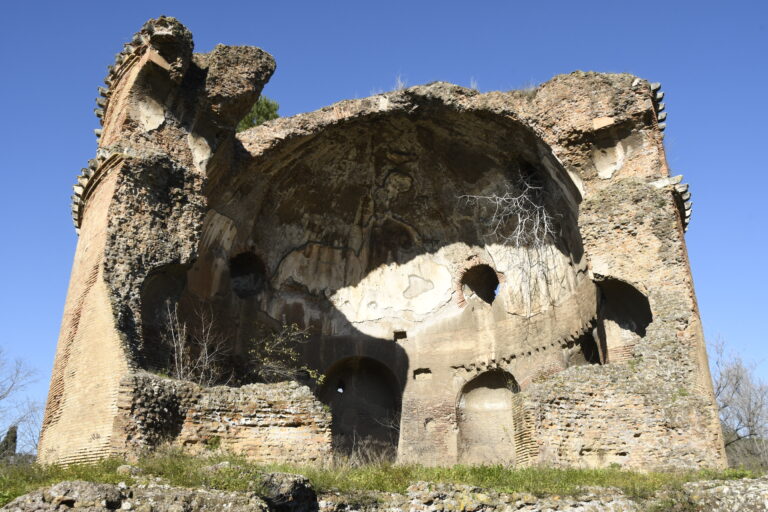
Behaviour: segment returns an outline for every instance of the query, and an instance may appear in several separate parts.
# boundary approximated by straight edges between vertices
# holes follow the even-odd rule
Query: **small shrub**
[[[206,444],[206,448],[210,451],[214,451],[219,449],[221,446],[221,438],[218,436],[213,436],[208,440]]]
[[[302,329],[296,323],[289,324],[283,323],[279,329],[269,331],[263,328],[261,333],[250,341],[248,356],[251,379],[262,382],[275,382],[289,380],[296,380],[307,377],[321,385],[323,378],[319,373],[305,365],[300,364],[298,347],[310,341],[310,335],[308,329]]]

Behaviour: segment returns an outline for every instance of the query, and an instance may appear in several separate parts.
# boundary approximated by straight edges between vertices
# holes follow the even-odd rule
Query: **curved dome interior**
[[[246,169],[220,178],[209,199],[212,210],[232,220],[237,228],[229,257],[244,258],[243,254],[255,254],[264,265],[269,286],[254,296],[233,298],[224,284],[211,295],[228,296],[239,304],[240,322],[261,312],[276,321],[297,322],[327,336],[363,334],[390,340],[395,329],[414,333],[432,321],[457,313],[453,306],[462,304],[462,286],[457,283],[472,257],[495,270],[502,284],[498,290],[509,313],[546,307],[572,293],[582,261],[573,192],[559,185],[568,177],[539,139],[530,130],[507,118],[434,107],[408,114],[396,113],[349,120],[314,135],[286,142],[255,159]],[[535,247],[530,240],[514,245],[503,237],[515,226],[514,215],[495,237],[494,203],[470,196],[493,198],[519,194],[522,181],[533,186],[543,208],[556,224],[553,233]],[[531,249],[541,264],[559,275],[556,280],[521,267],[531,264]]]

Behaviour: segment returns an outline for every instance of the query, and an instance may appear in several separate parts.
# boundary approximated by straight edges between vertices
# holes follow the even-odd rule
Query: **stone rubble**
[[[300,512],[308,511],[325,512],[553,512],[657,512],[671,510],[713,512],[756,512],[768,510],[768,477],[727,481],[704,481],[687,483],[678,491],[664,491],[644,500],[633,499],[614,488],[587,487],[577,496],[538,496],[523,492],[502,493],[465,485],[418,482],[408,487],[405,494],[379,492],[327,493],[317,496],[305,477],[281,473],[268,473],[263,476],[264,491],[259,495],[253,492],[229,492],[205,489],[188,489],[155,483],[138,484],[133,486],[68,481],[19,497],[0,510],[10,512],[40,512],[76,509],[86,511],[133,510],[140,512],[200,512],[210,510]]]

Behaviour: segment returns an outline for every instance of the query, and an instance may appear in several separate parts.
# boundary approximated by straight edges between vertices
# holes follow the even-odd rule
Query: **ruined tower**
[[[665,113],[659,86],[627,74],[574,73],[557,77],[531,91],[481,93],[441,82],[339,103],[311,113],[275,120],[235,135],[234,129],[275,69],[271,56],[256,48],[218,46],[209,54],[193,54],[191,34],[172,17],[147,22],[110,69],[96,112],[103,122],[96,156],[75,185],[73,216],[79,236],[39,450],[42,462],[84,461],[170,442],[194,450],[215,436],[222,446],[267,461],[309,453],[318,460],[363,441],[391,447],[398,461],[432,464],[491,463],[634,468],[724,466],[725,456],[684,239],[691,212],[688,188],[668,168],[662,144]],[[326,377],[313,391],[292,383],[208,389],[161,376],[170,349],[162,340],[164,304],[205,304],[226,329],[235,360],[264,325],[287,323],[308,329],[312,339],[301,347],[301,361]]]

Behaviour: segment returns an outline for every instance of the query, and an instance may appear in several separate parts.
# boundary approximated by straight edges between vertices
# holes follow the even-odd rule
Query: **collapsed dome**
[[[192,38],[177,21],[165,18],[151,21],[115,58],[97,102],[99,152],[74,185],[73,218],[81,233],[67,297],[39,450],[42,462],[68,464],[114,455],[137,455],[167,442],[203,451],[216,445],[271,462],[324,461],[337,441],[357,439],[360,432],[400,461],[426,464],[493,463],[648,469],[671,462],[694,469],[726,461],[682,231],[690,216],[689,194],[678,178],[669,178],[661,139],[664,116],[660,87],[628,74],[575,73],[560,76],[532,91],[479,93],[443,82],[336,104],[319,111],[269,122],[236,135],[233,130],[275,69],[272,57],[255,48],[218,45],[211,53],[192,55]],[[140,370],[166,370],[172,341],[194,341],[192,356],[207,356],[205,333],[226,338],[224,370],[257,363],[248,344],[261,330],[278,330],[280,323],[312,332],[310,341],[297,347],[297,361],[329,376],[330,387],[316,391],[331,404],[333,419],[308,388],[291,384],[215,388],[191,391],[185,383]],[[197,305],[223,330],[204,330]],[[221,411],[231,411],[239,420],[221,429]],[[78,404],[89,404],[86,422]],[[600,280],[597,271],[617,274]]]
[[[510,118],[485,111],[459,111],[426,95],[408,97],[420,107],[351,116],[299,136],[269,140],[301,125],[303,117],[320,115],[313,113],[274,121],[240,134],[245,148],[260,147],[249,165],[216,177],[208,199],[210,207],[239,225],[237,245],[258,247],[265,270],[270,275],[270,290],[251,306],[277,319],[287,318],[303,326],[313,325],[323,334],[353,333],[357,328],[374,337],[392,339],[394,331],[409,331],[409,325],[386,327],[377,323],[382,307],[414,311],[414,321],[425,321],[442,298],[443,284],[460,280],[468,295],[474,295],[489,304],[494,302],[502,270],[482,266],[460,275],[447,273],[428,261],[452,247],[485,248],[506,243],[491,236],[494,221],[483,203],[466,199],[507,194],[515,183],[532,183],[543,205],[560,223],[559,229],[544,242],[552,246],[551,264],[563,269],[581,265],[581,242],[576,222],[579,191],[548,148],[528,127]],[[243,290],[231,261],[230,265],[236,295],[257,294],[253,287]],[[366,289],[385,294],[377,299],[367,298]],[[434,91],[447,86],[438,84],[429,88]],[[385,288],[373,282],[390,283]]]

